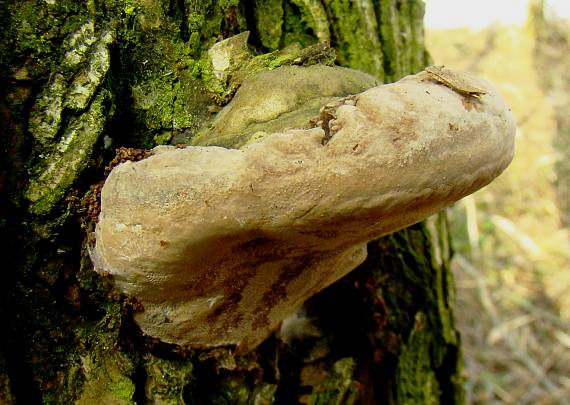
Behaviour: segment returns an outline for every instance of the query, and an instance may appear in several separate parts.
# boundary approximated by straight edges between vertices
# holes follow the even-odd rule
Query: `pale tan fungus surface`
[[[156,148],[153,156],[139,162],[119,164],[110,174],[102,191],[102,209],[96,231],[96,245],[93,255],[97,269],[112,274],[119,289],[141,301],[145,310],[134,317],[144,332],[165,342],[202,347],[237,344],[242,351],[255,347],[308,298],[355,268],[366,256],[366,242],[416,223],[485,185],[502,172],[512,160],[515,125],[507,106],[490,84],[470,76],[464,76],[485,93],[477,99],[460,94],[419,74],[388,85],[378,86],[348,99],[333,112],[336,117],[330,124],[332,138],[323,145],[325,133],[321,128],[274,133],[239,150],[218,147]]]

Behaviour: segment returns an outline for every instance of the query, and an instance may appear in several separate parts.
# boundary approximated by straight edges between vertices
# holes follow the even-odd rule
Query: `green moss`
[[[425,10],[425,4],[419,0],[387,0],[378,3],[377,12],[379,19],[382,47],[384,54],[384,67],[387,81],[394,81],[408,74],[416,72],[424,68],[428,61],[428,57],[424,45],[423,17]]]
[[[133,104],[133,108],[140,120],[139,124],[142,124],[145,129],[152,130],[158,130],[172,127],[173,111],[173,106],[175,95],[173,92],[173,83],[174,79],[170,75],[165,77],[154,80],[147,80],[138,85],[132,86],[131,91]]]
[[[135,390],[134,378],[136,367],[134,358],[128,351],[120,349],[119,336],[125,313],[124,304],[118,301],[114,301],[107,296],[109,286],[104,283],[91,269],[87,268],[77,276],[81,281],[81,286],[104,314],[100,320],[84,320],[76,325],[73,329],[77,349],[71,354],[71,358],[78,357],[77,361],[80,366],[76,373],[75,381],[73,381],[73,373],[68,374],[68,385],[73,386],[78,398],[77,403],[86,405],[95,403],[124,404],[134,404],[133,397]]]
[[[283,2],[280,0],[254,0],[254,12],[258,37],[264,47],[271,51],[278,49],[282,35],[283,9]]]
[[[43,25],[45,20],[48,16],[47,10],[39,8],[35,1],[24,1],[19,4],[17,9],[19,22],[17,25],[18,48],[23,53],[33,55],[38,55],[50,52],[51,48],[48,38],[41,35],[42,28],[48,28]]]
[[[111,384],[109,384],[108,388],[114,398],[121,402],[128,403],[134,403],[132,399],[134,392],[134,385],[132,381],[128,378],[122,375],[117,376],[119,377],[110,376]]]
[[[331,370],[327,374],[325,381],[320,385],[314,388],[308,400],[309,405],[351,405],[357,403],[359,396],[359,383],[355,380],[354,376],[356,364],[353,358],[344,358],[335,362]]]
[[[375,11],[367,1],[335,0],[326,0],[324,3],[329,20],[333,21],[332,28],[332,38],[334,46],[337,50],[339,64],[367,72],[382,80],[384,76],[382,53],[382,49],[378,32],[378,26]]]
[[[312,31],[316,36],[319,42],[330,42],[330,25],[324,8],[321,2],[317,0],[294,0],[292,1],[299,9],[299,13],[296,14],[301,16],[300,17],[301,26],[306,26],[303,32]]]
[[[191,48],[195,51],[194,55],[198,55],[198,53],[210,47],[218,38],[224,21],[231,7],[237,6],[237,1],[226,1],[219,3],[213,0],[205,0],[197,2],[190,0],[185,0],[185,10],[183,10],[186,15],[186,24],[189,34],[189,41]]]
[[[320,44],[302,48],[298,44],[294,44],[277,51],[260,55],[253,58],[246,68],[248,71],[256,73],[263,70],[267,69],[271,70],[281,66],[294,65],[310,66],[315,64],[319,64],[331,66],[335,64],[336,54],[331,48]]]
[[[232,375],[221,380],[219,385],[216,390],[217,392],[213,393],[208,399],[208,403],[215,405],[227,405],[231,404],[240,405],[247,405],[250,397],[250,390],[244,376]]]
[[[264,383],[256,386],[253,391],[248,402],[249,405],[272,405],[275,401],[275,395],[277,388],[277,384],[272,384]]]
[[[219,39],[220,31],[231,11],[239,3],[235,0],[220,2],[210,0],[201,2],[189,1],[171,2],[169,6],[163,2],[156,0],[141,2],[131,11],[132,16],[125,16],[125,21],[119,32],[121,49],[119,54],[127,73],[121,76],[128,91],[124,100],[130,111],[133,122],[122,124],[128,127],[134,146],[145,147],[152,147],[157,141],[164,142],[163,131],[172,131],[173,139],[180,140],[180,134],[187,138],[210,117],[206,110],[208,104],[206,88],[215,93],[223,93],[224,87],[216,83],[206,56],[207,49]]]
[[[130,375],[133,372],[134,368],[130,359],[120,352],[112,352],[101,357],[94,355],[87,356],[82,359],[83,367],[85,374],[85,382],[81,393],[77,400],[76,404],[81,405],[89,405],[97,403],[106,404],[134,404],[133,397],[135,391],[135,387]]]
[[[410,63],[409,65],[410,73],[415,73],[423,69],[425,66],[430,64],[427,59],[427,55],[424,42],[424,31],[423,20],[425,12],[425,2],[418,0],[412,0],[409,9],[409,22],[411,35],[409,39],[409,48],[411,49],[410,56]]]
[[[150,355],[145,360],[145,367],[147,374],[147,378],[145,388],[146,399],[154,404],[175,405],[184,403],[183,395],[185,387],[191,383],[193,367],[189,360],[166,360]]]
[[[298,44],[302,46],[307,46],[312,45],[318,42],[318,37],[313,32],[310,26],[312,22],[312,18],[305,13],[302,13],[299,7],[291,2],[285,2],[284,11],[284,21],[282,27],[283,34],[282,38],[282,46],[288,46],[294,44]]]
[[[28,235],[27,245],[22,248],[24,254],[18,270],[22,277],[11,291],[11,304],[18,308],[18,312],[7,316],[19,320],[12,331],[18,340],[11,344],[11,349],[19,355],[22,366],[29,371],[29,390],[16,392],[20,403],[38,403],[55,404],[68,404],[73,402],[82,390],[84,382],[92,383],[106,373],[102,358],[115,356],[115,362],[109,369],[118,370],[112,377],[112,381],[118,381],[116,396],[125,392],[125,382],[115,374],[130,376],[134,371],[131,361],[117,356],[119,331],[124,314],[120,303],[109,301],[108,290],[95,283],[89,283],[89,291],[82,291],[87,295],[99,297],[91,302],[96,304],[98,314],[94,317],[91,307],[77,295],[68,292],[80,290],[75,283],[76,279],[85,277],[98,278],[86,262],[82,263],[85,273],[76,274],[78,263],[68,259],[76,256],[72,248],[64,249],[64,240],[70,241],[76,239],[76,233],[68,225],[57,229],[60,235],[52,231],[49,240]],[[35,393],[37,400],[31,400]]]
[[[406,343],[402,347],[396,372],[396,377],[398,381],[397,388],[397,392],[398,404],[404,405],[423,404],[439,404],[440,388],[433,369],[430,356],[433,336],[428,324],[426,316],[421,312],[417,312],[415,318],[414,325]]]
[[[398,13],[396,9],[397,0],[386,0],[378,3],[377,12],[379,17],[380,31],[382,44],[382,48],[384,56],[384,68],[386,80],[388,82],[396,80],[404,75],[401,64],[400,54],[402,50]]]
[[[175,134],[190,131],[195,131],[205,123],[211,116],[207,108],[211,103],[208,93],[203,87],[202,82],[195,79],[190,71],[183,71],[176,79],[172,76],[160,77],[155,80],[147,80],[132,87],[131,91],[133,102],[132,106],[136,121],[135,128],[144,133],[153,133],[152,145],[165,144],[169,142]],[[193,63],[192,68],[201,69]]]
[[[397,360],[397,377],[394,384],[394,396],[398,403],[430,403],[434,398],[442,403],[460,403],[463,393],[461,378],[461,354],[459,350],[459,340],[455,329],[452,310],[453,298],[453,283],[449,265],[451,253],[445,213],[440,213],[424,222],[383,238],[369,246],[369,255],[379,269],[374,271],[377,302],[381,303],[380,316],[385,322],[375,334],[380,346]]]
[[[88,18],[87,11],[82,3],[69,0],[64,0],[47,3],[43,1],[31,0],[4,3],[2,7],[3,39],[0,44],[0,68],[4,70],[8,66],[17,67],[24,66],[31,79],[41,82],[51,73],[61,70],[60,60],[61,50],[56,45],[70,33],[75,31]],[[4,78],[10,73],[2,71]]]
[[[165,145],[169,143],[173,136],[172,132],[170,131],[162,131],[161,133],[154,135],[153,140],[154,138],[154,144],[159,145]]]
[[[422,69],[426,63],[424,42],[423,21],[423,17],[425,10],[425,5],[422,1],[416,0],[408,0],[400,3],[400,8],[398,11],[398,25],[400,33],[399,39],[400,43],[398,49],[400,49],[399,58],[399,62],[400,74],[403,75],[416,72]]]

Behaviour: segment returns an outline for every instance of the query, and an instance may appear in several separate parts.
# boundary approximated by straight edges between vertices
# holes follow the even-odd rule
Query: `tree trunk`
[[[221,0],[217,1],[151,0],[49,1],[32,0],[3,2],[1,19],[4,30],[0,46],[2,82],[1,229],[6,260],[3,270],[1,312],[4,323],[0,353],[0,403],[163,404],[287,404],[462,403],[460,346],[452,315],[453,283],[449,267],[450,249],[445,214],[368,244],[368,260],[350,274],[305,303],[307,337],[286,343],[274,335],[252,352],[238,356],[229,348],[201,351],[164,344],[141,334],[132,320],[133,303],[116,292],[109,281],[95,273],[86,250],[97,207],[97,186],[104,178],[105,168],[115,156],[114,147],[150,148],[158,144],[187,142],[212,119],[211,106],[228,102],[239,83],[215,81],[205,52],[217,41],[250,30],[249,44],[258,58],[257,70],[299,62],[298,55],[310,55],[301,63],[331,63],[331,52],[315,44],[328,40],[336,51],[338,64],[368,72],[387,83],[424,68],[428,58],[423,43],[423,2],[419,0]]]

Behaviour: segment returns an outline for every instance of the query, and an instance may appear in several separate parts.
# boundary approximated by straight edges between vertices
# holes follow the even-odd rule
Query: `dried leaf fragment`
[[[474,85],[473,84],[465,73],[456,72],[443,66],[437,66],[430,66],[425,69],[429,78],[444,85],[461,94],[477,98],[486,93],[486,91]]]

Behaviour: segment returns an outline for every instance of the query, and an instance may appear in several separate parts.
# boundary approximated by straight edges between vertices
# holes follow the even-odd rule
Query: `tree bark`
[[[150,148],[158,144],[187,142],[212,119],[211,106],[229,101],[235,89],[214,81],[204,53],[217,41],[250,30],[249,45],[260,58],[260,69],[296,62],[283,57],[295,43],[307,48],[327,40],[336,51],[338,64],[371,73],[386,83],[422,69],[429,61],[423,42],[423,2],[419,0],[225,0],[213,1],[161,0],[4,1],[0,16],[4,30],[0,46],[2,85],[2,158],[0,162],[1,213],[0,224],[5,255],[0,310],[4,324],[0,348],[0,403],[209,404],[286,404],[463,403],[459,338],[453,322],[453,283],[449,265],[451,252],[444,213],[422,223],[369,244],[367,261],[349,275],[310,299],[304,306],[307,336],[287,343],[273,335],[253,352],[238,356],[229,348],[201,351],[164,344],[142,335],[132,320],[133,302],[116,292],[109,281],[95,273],[86,249],[97,205],[96,192],[116,147]],[[330,62],[330,53],[320,52],[316,61]]]

